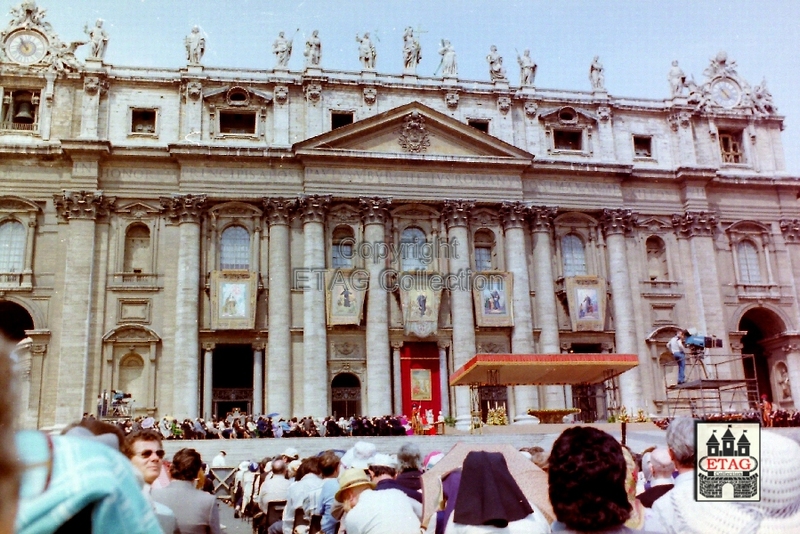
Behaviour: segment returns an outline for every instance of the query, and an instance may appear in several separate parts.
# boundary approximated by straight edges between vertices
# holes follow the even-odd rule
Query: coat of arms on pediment
[[[429,134],[426,129],[425,123],[425,119],[418,111],[411,111],[405,118],[398,142],[404,151],[418,154],[426,151],[430,144]]]

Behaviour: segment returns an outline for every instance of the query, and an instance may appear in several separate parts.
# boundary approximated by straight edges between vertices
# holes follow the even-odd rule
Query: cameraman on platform
[[[684,341],[689,334],[685,329],[677,333],[667,344],[668,349],[672,354],[678,364],[678,385],[682,384],[686,381],[685,372],[686,348],[684,344]]]

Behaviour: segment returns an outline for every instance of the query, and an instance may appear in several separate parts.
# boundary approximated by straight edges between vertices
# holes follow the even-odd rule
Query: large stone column
[[[398,415],[403,413],[402,385],[401,362],[401,354],[400,352],[403,345],[403,341],[396,341],[391,343],[392,349],[392,374],[393,414]]]
[[[447,350],[450,346],[450,341],[445,340],[441,340],[437,342],[439,350],[440,378],[441,398],[442,413],[444,417],[450,417],[450,398],[449,375],[449,368],[447,354]]]
[[[289,222],[291,213],[296,204],[296,200],[288,200],[281,198],[264,199],[265,212],[269,227],[268,264],[268,339],[266,365],[267,388],[266,413],[276,412],[286,417],[292,417],[292,357],[290,324],[291,326],[291,307]],[[322,375],[326,375],[322,370],[318,370]]]
[[[448,234],[448,241],[452,254],[450,260],[451,275],[464,282],[463,287],[459,285],[450,289],[453,339],[453,352],[454,366],[457,370],[476,354],[475,331],[472,297],[468,224],[470,211],[474,208],[474,202],[459,200],[445,200],[444,213]],[[463,430],[469,430],[471,415],[470,396],[468,386],[455,387],[456,427]],[[459,275],[466,272],[466,276]]]
[[[539,206],[530,208],[530,219],[532,235],[535,300],[536,310],[536,320],[540,330],[538,352],[544,354],[560,354],[558,314],[552,265],[553,249],[552,236],[553,220],[558,212],[556,207]],[[556,385],[542,387],[544,395],[544,408],[564,408],[563,388]]]
[[[253,346],[253,397],[252,414],[257,415],[264,414],[263,406],[264,390],[263,371],[264,351],[265,347],[264,343],[255,343]]]
[[[95,259],[95,241],[96,219],[107,215],[114,202],[113,198],[104,197],[102,192],[65,192],[54,197],[56,209],[60,218],[69,224],[65,249],[65,262],[63,304],[61,316],[61,329],[60,352],[58,358],[58,383],[51,386],[56,388],[56,408],[55,423],[67,424],[79,419],[84,411],[88,410],[86,399],[86,390],[91,341],[90,337],[95,279],[94,267]]]
[[[512,275],[512,296],[514,323],[511,340],[511,353],[516,354],[534,354],[533,327],[528,269],[524,227],[528,208],[522,202],[504,202],[501,207],[501,213],[505,236],[506,268]],[[516,413],[511,414],[515,422],[535,422],[533,418],[527,414],[527,409],[538,407],[538,397],[536,386],[514,386],[513,391]]]
[[[176,290],[177,299],[175,311],[174,372],[175,381],[173,385],[173,415],[178,418],[197,418],[199,408],[199,320],[200,274],[200,223],[207,196],[187,194],[161,198],[161,204],[165,208],[167,216],[172,223],[179,225],[179,244]]]
[[[213,416],[213,351],[215,347],[215,343],[203,343],[202,347],[203,351],[203,401],[202,412],[204,418],[209,419]]]
[[[366,270],[369,274],[369,284],[367,298],[366,341],[367,378],[366,389],[366,416],[381,416],[391,413],[393,396],[388,323],[389,319],[387,291],[382,282],[388,260],[378,252],[385,250],[385,223],[388,217],[388,208],[391,204],[391,200],[378,197],[367,198],[362,196],[359,201],[364,232],[364,240],[371,246],[372,256],[364,258]]]
[[[310,195],[300,199],[299,207],[303,222],[304,236],[304,265],[309,281],[303,292],[304,311],[303,346],[303,399],[304,413],[316,417],[324,417],[330,412],[329,389],[327,379],[327,341],[324,273],[325,265],[325,218],[330,202],[330,196]]]
[[[609,277],[611,285],[616,349],[618,353],[638,354],[638,345],[636,339],[635,309],[633,303],[631,283],[628,268],[628,260],[625,241],[625,236],[632,233],[637,216],[629,210],[619,209],[604,209],[600,221],[605,236],[608,253]],[[648,408],[642,396],[642,387],[638,366],[620,375],[620,394],[622,406],[626,407],[629,413],[635,413],[640,408]]]

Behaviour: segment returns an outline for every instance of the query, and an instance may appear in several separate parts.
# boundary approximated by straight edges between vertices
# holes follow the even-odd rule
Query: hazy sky
[[[704,69],[719,50],[727,50],[730,59],[737,62],[739,74],[754,87],[765,77],[779,112],[786,117],[783,139],[789,173],[800,175],[800,1],[716,1],[493,0],[359,0],[38,0],[57,34],[65,41],[84,39],[83,25],[103,17],[110,39],[105,61],[115,65],[180,68],[185,65],[183,39],[196,23],[206,35],[207,51],[203,61],[206,66],[270,69],[275,65],[270,46],[281,30],[289,37],[297,31],[289,69],[301,70],[305,38],[316,28],[322,41],[322,68],[359,71],[355,34],[370,31],[377,48],[377,71],[400,74],[402,70],[402,32],[408,25],[416,29],[422,45],[422,60],[418,68],[419,75],[431,76],[439,64],[438,46],[441,38],[449,38],[457,52],[460,79],[489,80],[486,56],[493,43],[504,58],[512,85],[520,81],[514,53],[529,47],[538,66],[536,87],[589,91],[588,68],[594,54],[604,63],[606,86],[610,95],[662,99],[669,96],[667,75],[672,59],[678,59],[683,70],[701,83]],[[5,12],[18,2],[0,0]],[[85,56],[87,47],[81,48],[79,57]],[[0,19],[0,27],[9,19]]]

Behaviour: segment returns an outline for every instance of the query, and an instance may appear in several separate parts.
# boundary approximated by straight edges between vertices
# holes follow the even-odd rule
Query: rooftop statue
[[[592,89],[598,91],[605,91],[604,81],[604,68],[598,57],[600,56],[595,56],[590,66],[589,78],[592,86]]]
[[[414,35],[412,27],[407,27],[404,33],[403,38],[404,42],[403,49],[404,71],[407,73],[415,74],[417,65],[418,65],[421,59],[421,46],[418,40]]]
[[[377,53],[376,55],[376,50],[370,38],[369,32],[366,32],[361,38],[357,33],[356,40],[359,44],[359,59],[364,70],[374,70],[375,68]]]
[[[490,53],[487,55],[486,59],[489,64],[490,79],[493,81],[507,81],[505,68],[503,66],[503,59],[499,54],[495,45],[490,46]]]
[[[84,32],[89,36],[90,46],[90,55],[89,57],[102,60],[106,52],[108,41],[108,34],[103,28],[103,19],[97,19],[95,25],[90,29],[87,23],[84,28]]]
[[[530,56],[530,49],[525,49],[522,56],[517,55],[517,60],[520,67],[520,86],[532,86],[534,83],[537,66]]]
[[[306,60],[306,67],[317,67],[320,65],[321,57],[321,41],[318,36],[318,30],[314,30],[306,42],[306,47],[304,53]]]
[[[673,60],[668,76],[671,92],[671,96],[675,97],[677,96],[681,96],[686,85],[686,75],[679,66],[677,60]]]
[[[442,58],[439,66],[434,74],[435,75],[441,70],[443,77],[448,78],[448,77],[453,78],[457,77],[458,71],[456,53],[449,40],[442,40],[439,52]]]
[[[283,68],[287,67],[291,55],[293,44],[293,39],[286,39],[283,31],[281,31],[272,46],[276,61],[275,66],[277,68]]]
[[[190,34],[185,39],[185,44],[188,62],[193,65],[200,65],[205,49],[205,37],[201,34],[199,26],[195,25],[192,29]]]

